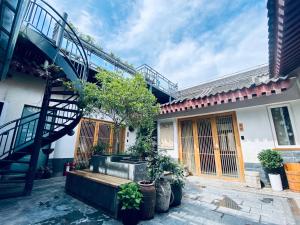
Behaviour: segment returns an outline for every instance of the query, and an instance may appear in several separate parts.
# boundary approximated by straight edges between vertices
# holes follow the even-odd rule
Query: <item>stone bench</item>
[[[67,173],[66,182],[65,188],[67,193],[84,201],[102,209],[115,218],[118,218],[119,212],[119,203],[117,198],[117,194],[120,185],[125,184],[132,181],[126,179],[120,178],[98,173],[94,173],[84,170],[79,170],[77,171],[71,171]]]

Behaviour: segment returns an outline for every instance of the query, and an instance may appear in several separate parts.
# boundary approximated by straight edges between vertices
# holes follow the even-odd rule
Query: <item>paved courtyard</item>
[[[259,191],[249,188],[245,188],[224,183],[205,180],[199,178],[189,177],[185,188],[183,201],[181,206],[170,209],[168,213],[157,214],[153,220],[147,221],[141,221],[140,224],[147,225],[168,225],[185,224],[206,224],[210,225],[219,224],[226,224],[231,225],[240,224],[244,225],[261,224],[300,224],[299,217],[299,208],[296,202],[300,199],[300,195],[284,192],[279,195],[267,190]],[[118,221],[112,219],[104,213],[68,195],[64,191],[64,178],[59,177],[46,180],[41,180],[36,182],[34,190],[31,196],[4,200],[0,200],[0,216],[2,225],[18,225],[39,224],[43,225],[54,224],[122,224]]]

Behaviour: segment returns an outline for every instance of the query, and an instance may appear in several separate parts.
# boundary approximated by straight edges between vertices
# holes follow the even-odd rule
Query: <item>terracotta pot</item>
[[[182,187],[178,185],[171,184],[171,188],[173,197],[173,201],[170,202],[170,206],[177,206],[181,204],[182,196]]]
[[[285,171],[287,175],[288,183],[289,187],[291,191],[300,192],[300,163],[287,163],[285,164],[284,165]]]
[[[143,195],[142,203],[140,208],[142,220],[148,220],[153,218],[155,213],[156,194],[156,191],[154,182],[146,181],[140,181],[138,183],[140,187],[141,192]]]
[[[125,225],[134,225],[138,224],[139,220],[139,211],[135,209],[125,209],[127,210],[122,210],[121,213],[122,223]]]
[[[171,196],[171,187],[169,181],[168,181],[164,179],[161,179],[155,182],[157,183],[155,184],[156,188],[156,203],[155,210],[158,212],[167,212],[169,208]]]

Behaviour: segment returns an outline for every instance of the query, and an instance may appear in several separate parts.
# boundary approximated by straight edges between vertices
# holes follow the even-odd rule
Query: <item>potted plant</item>
[[[158,212],[167,212],[169,208],[170,204],[171,196],[171,188],[169,180],[164,177],[164,173],[166,168],[168,167],[167,163],[170,159],[168,157],[163,155],[156,150],[154,150],[150,157],[151,159],[149,163],[149,176],[151,180],[155,181],[156,195],[156,199],[155,210]]]
[[[143,220],[148,220],[153,218],[155,213],[156,195],[155,183],[153,181],[147,180],[142,180],[144,181],[139,181],[138,183],[140,187],[141,192],[143,195],[143,199],[141,206],[141,216]]]
[[[184,171],[182,167],[182,166],[175,162],[172,162],[172,165],[173,164],[171,168],[172,176],[171,185],[172,195],[171,199],[170,206],[177,206],[181,204],[182,196],[182,190],[184,187],[185,183],[183,177],[184,179]]]
[[[171,196],[170,206],[177,206],[181,204],[181,203],[183,192],[182,190],[185,184],[183,179],[182,179],[174,178],[176,179],[172,179],[171,184],[172,198]]]
[[[283,165],[283,160],[280,154],[277,152],[270,149],[265,149],[267,150],[263,150],[258,154],[258,158],[262,166],[268,175],[271,185],[272,189],[276,191],[283,191],[281,178],[280,174],[280,171]]]
[[[121,218],[124,225],[134,225],[138,223],[139,219],[139,211],[143,196],[141,192],[138,184],[134,182],[133,182],[121,185],[117,195],[120,203],[121,209]]]
[[[90,150],[92,153],[92,155],[90,163],[90,171],[96,172],[100,172],[99,170],[99,166],[101,168],[104,168],[106,163],[107,155],[105,155],[109,146],[108,144],[101,142],[100,141],[97,145],[93,146]]]
[[[177,206],[181,204],[182,196],[182,189],[185,185],[183,177],[184,177],[184,172],[182,166],[177,163],[168,156],[163,156],[161,162],[163,170],[165,175],[163,176],[168,180],[170,181],[171,189],[171,193],[170,206]]]

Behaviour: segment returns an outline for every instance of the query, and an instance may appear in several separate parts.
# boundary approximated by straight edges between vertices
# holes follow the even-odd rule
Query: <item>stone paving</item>
[[[192,224],[219,225],[217,224],[239,225],[274,224],[283,225],[285,224],[294,225],[300,224],[297,218],[298,206],[292,210],[291,204],[292,198],[278,196],[274,194],[259,193],[259,191],[244,191],[248,189],[234,189],[229,187],[217,186],[218,183],[211,185],[203,180],[192,177],[188,179],[187,184],[184,190],[184,196],[182,204],[179,207],[171,208],[168,213],[156,214],[155,218],[149,221],[142,221],[138,224],[145,225],[166,225]],[[101,211],[94,208],[68,195],[64,191],[65,178],[60,177],[47,180],[36,181],[34,190],[31,196],[9,199],[0,201],[0,211],[1,225],[18,225],[39,224],[43,225],[58,224],[90,224],[117,225],[122,223],[111,218]],[[295,197],[300,197],[296,193]]]

